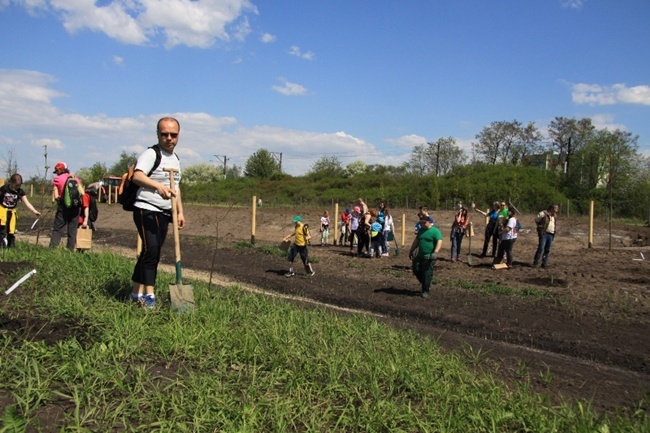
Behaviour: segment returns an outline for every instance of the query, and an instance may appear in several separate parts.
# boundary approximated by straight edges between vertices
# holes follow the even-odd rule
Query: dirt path
[[[535,389],[554,398],[592,398],[597,408],[632,407],[650,393],[650,253],[648,228],[617,225],[612,236],[613,251],[607,249],[610,239],[605,223],[597,224],[593,248],[586,248],[588,228],[586,221],[561,219],[548,270],[530,267],[537,240],[531,216],[522,217],[523,230],[514,248],[515,266],[511,270],[495,271],[490,268],[491,259],[477,257],[482,238],[479,228],[472,244],[472,266],[448,261],[449,243],[447,238],[435,270],[439,283],[426,301],[418,296],[418,285],[411,273],[406,251],[380,259],[355,258],[349,255],[349,247],[320,247],[316,239],[309,255],[315,259],[316,276],[308,277],[299,267],[296,277],[286,279],[287,262],[283,257],[268,255],[252,248],[233,248],[234,243],[252,240],[250,209],[186,206],[187,228],[182,232],[183,267],[204,278],[212,267],[221,282],[237,282],[249,289],[286,296],[289,300],[320,308],[328,304],[340,312],[363,311],[389,323],[436,336],[442,345],[465,354],[471,359],[482,358],[481,368],[494,368],[507,380],[528,377]],[[116,207],[101,206],[94,247],[120,248],[128,254],[133,254],[135,234],[129,214]],[[277,245],[283,236],[291,232],[294,210],[259,208],[255,235],[256,246]],[[411,243],[414,212],[396,210],[396,225],[401,232],[401,214],[407,214],[406,246]],[[452,218],[451,213],[435,212],[436,223],[447,237]],[[303,208],[300,212],[311,227],[317,227],[321,210]],[[163,263],[173,264],[172,238],[164,247]],[[468,239],[463,242],[464,255],[468,253]],[[476,288],[489,286],[492,290],[486,293]],[[476,228],[480,225],[479,215],[475,214]]]

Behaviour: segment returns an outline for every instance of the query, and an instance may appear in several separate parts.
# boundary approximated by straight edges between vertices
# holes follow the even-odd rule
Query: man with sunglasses
[[[181,177],[180,162],[174,151],[177,144],[181,126],[176,118],[164,117],[158,121],[156,131],[158,139],[157,145],[147,149],[138,157],[132,181],[139,186],[133,214],[133,218],[142,242],[142,247],[132,275],[133,287],[130,299],[139,305],[149,308],[156,308],[156,303],[154,289],[161,252],[172,217],[171,197],[175,195],[177,204],[177,221],[180,230],[186,224],[179,186]],[[173,191],[170,182],[170,173],[164,169],[171,169],[177,170],[174,176],[175,187]]]

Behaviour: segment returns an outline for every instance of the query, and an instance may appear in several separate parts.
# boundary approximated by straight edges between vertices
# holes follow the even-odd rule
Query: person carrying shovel
[[[156,300],[154,290],[162,247],[167,235],[169,225],[172,221],[172,195],[176,198],[176,213],[178,228],[183,229],[186,223],[180,192],[178,185],[181,179],[180,162],[174,151],[178,141],[180,126],[178,120],[170,117],[163,117],[157,123],[158,150],[150,147],[137,158],[133,182],[139,186],[133,214],[133,219],[142,242],[142,248],[137,260],[132,276],[133,286],[130,299],[141,306],[156,309]],[[170,188],[170,176],[164,169],[173,169],[175,189]]]

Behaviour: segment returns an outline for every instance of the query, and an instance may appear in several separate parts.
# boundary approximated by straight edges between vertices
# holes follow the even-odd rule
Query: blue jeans
[[[464,235],[464,231],[457,231],[452,228],[451,239],[451,259],[460,259],[461,251],[461,246]]]
[[[545,266],[547,265],[548,256],[550,252],[554,238],[554,234],[549,233],[545,233],[539,237],[539,241],[537,250],[535,254],[533,264],[536,265],[539,263],[540,257],[542,260],[542,265]]]

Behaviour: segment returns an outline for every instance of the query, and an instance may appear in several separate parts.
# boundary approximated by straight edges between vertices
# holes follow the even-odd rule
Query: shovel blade
[[[177,283],[175,284],[170,284],[169,289],[172,309],[181,312],[183,312],[194,309],[194,299],[193,290],[192,286],[188,284]]]

